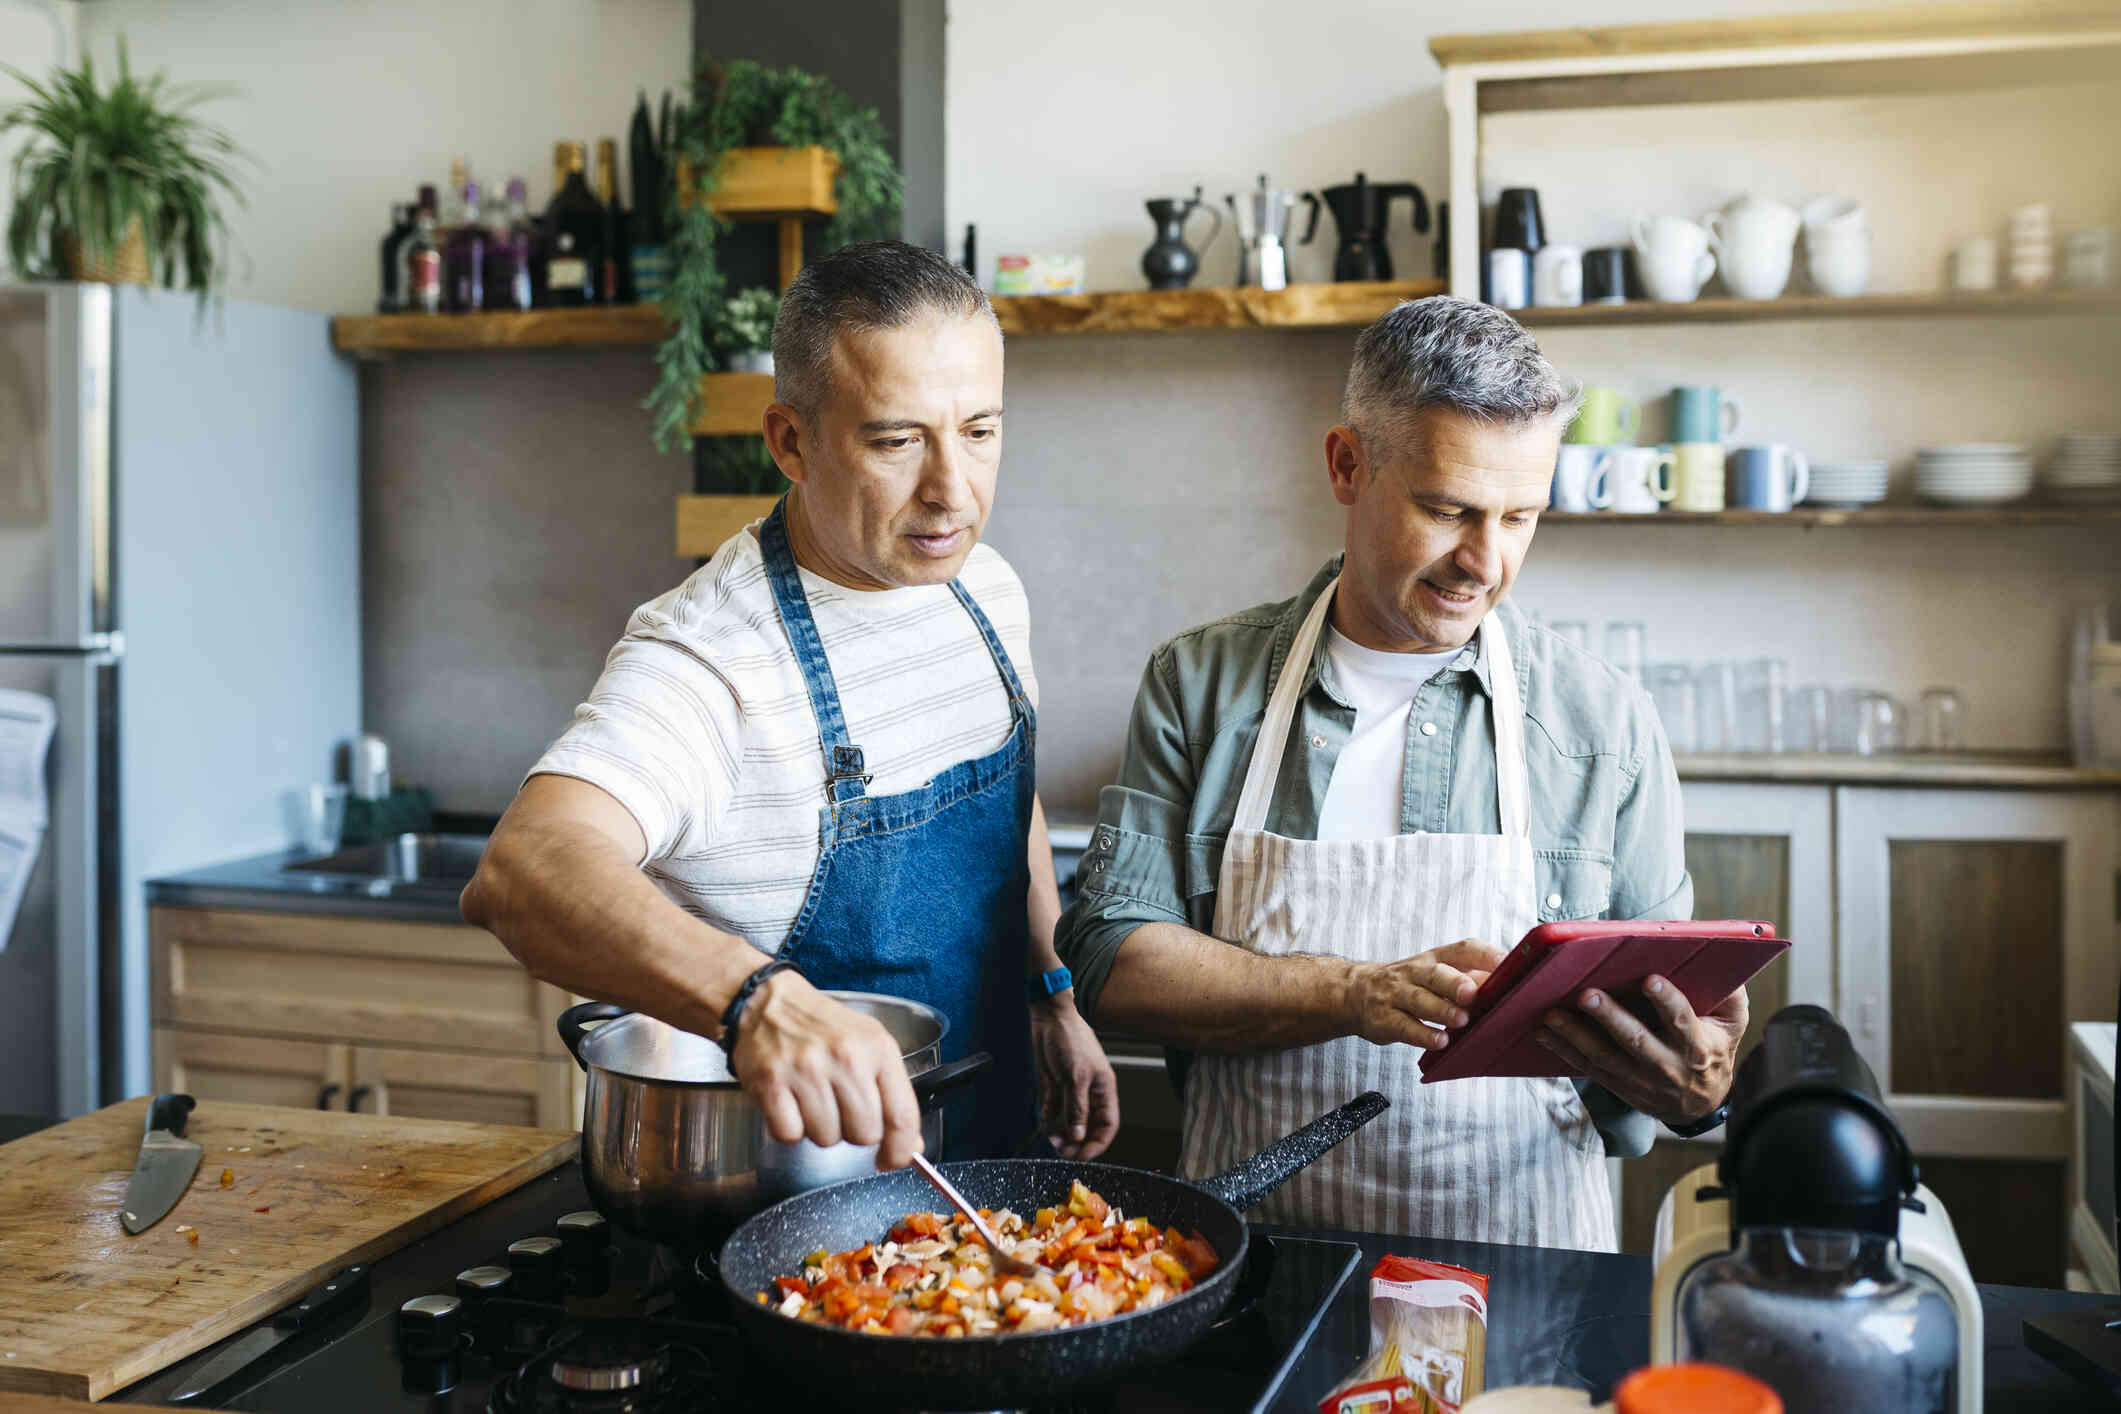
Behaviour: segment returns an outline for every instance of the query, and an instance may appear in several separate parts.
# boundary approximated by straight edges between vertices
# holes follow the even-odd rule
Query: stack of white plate
[[[2055,455],[2044,470],[2041,481],[2046,491],[2057,499],[2072,501],[2100,501],[2121,498],[2121,436],[2101,435],[2066,435],[2058,439]]]
[[[1959,444],[1922,449],[1918,454],[1915,471],[1915,492],[1924,500],[1955,506],[1995,506],[2019,499],[2029,492],[2033,483],[2033,464],[2024,447],[2012,444]]]
[[[1813,465],[1810,471],[1809,489],[1805,498],[1806,504],[1835,507],[1854,507],[1874,504],[1885,500],[1889,465],[1883,459]]]

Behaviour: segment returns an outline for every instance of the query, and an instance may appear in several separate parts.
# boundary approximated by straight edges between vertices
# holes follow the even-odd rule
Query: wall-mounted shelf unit
[[[1540,525],[1657,526],[1661,527],[1710,526],[1767,526],[1790,528],[1857,526],[1976,526],[2099,524],[2121,522],[2121,505],[2054,506],[2039,505],[1986,508],[1956,508],[1910,505],[1882,505],[1849,509],[1798,507],[1786,512],[1735,509],[1716,512],[1679,512],[1664,510],[1648,514],[1545,511],[1540,515]]]
[[[1276,292],[1244,287],[1194,287],[1180,290],[1120,291],[1071,295],[996,297],[992,302],[1005,334],[1014,335],[1349,327],[1369,323],[1402,301],[1446,292],[1442,280],[1297,284]]]
[[[658,304],[455,314],[392,314],[340,316],[332,321],[333,348],[368,359],[404,353],[487,352],[505,350],[642,346],[660,343],[668,329]]]
[[[1581,327],[1806,320],[2004,318],[2121,314],[2121,292],[2105,290],[2049,289],[2031,291],[1892,293],[1841,298],[1818,295],[1793,295],[1771,300],[1705,298],[1683,303],[1644,301],[1564,307],[1531,307],[1511,312],[1527,326]]]

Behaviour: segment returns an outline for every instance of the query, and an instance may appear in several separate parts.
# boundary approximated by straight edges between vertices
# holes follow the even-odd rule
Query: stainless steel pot
[[[581,1167],[591,1199],[608,1220],[633,1232],[690,1251],[717,1244],[744,1217],[794,1194],[875,1172],[875,1146],[782,1144],[767,1135],[762,1114],[741,1088],[717,1042],[612,1004],[586,1002],[558,1018],[558,1033],[588,1077],[581,1140]],[[880,1022],[895,1037],[923,1108],[923,1137],[929,1153],[940,1154],[944,1136],[939,1104],[989,1063],[984,1052],[946,1067],[938,1064],[948,1019],[925,1005],[875,993],[827,992],[837,1001]]]

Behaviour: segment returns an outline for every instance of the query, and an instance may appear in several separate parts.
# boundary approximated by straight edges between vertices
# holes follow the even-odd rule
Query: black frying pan
[[[909,1212],[940,1210],[941,1197],[911,1168],[884,1173],[793,1196],[745,1220],[722,1246],[718,1266],[746,1344],[795,1381],[832,1394],[849,1404],[967,1410],[1051,1400],[1062,1391],[1114,1379],[1135,1367],[1175,1356],[1215,1323],[1236,1290],[1250,1246],[1242,1212],[1389,1107],[1385,1096],[1369,1091],[1216,1177],[1193,1182],[1127,1167],[1056,1159],[1005,1159],[951,1163],[940,1166],[975,1206],[1026,1213],[1062,1202],[1077,1178],[1123,1212],[1205,1237],[1222,1259],[1217,1269],[1192,1289],[1156,1307],[1071,1328],[948,1339],[868,1334],[789,1318],[757,1301],[775,1276],[800,1274],[805,1256],[822,1248],[837,1252],[879,1240]]]

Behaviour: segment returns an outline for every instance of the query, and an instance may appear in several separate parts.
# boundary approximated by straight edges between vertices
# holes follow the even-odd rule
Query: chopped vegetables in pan
[[[781,1276],[756,1299],[792,1318],[873,1333],[959,1338],[1084,1324],[1160,1304],[1189,1289],[1219,1266],[1220,1256],[1206,1239],[1122,1214],[1078,1180],[1064,1205],[1038,1210],[1029,1222],[1013,1211],[981,1212],[1016,1258],[1045,1266],[1053,1273],[1024,1280],[995,1273],[989,1251],[961,1217],[912,1212],[881,1241],[836,1254],[820,1250],[809,1255],[800,1276]]]

